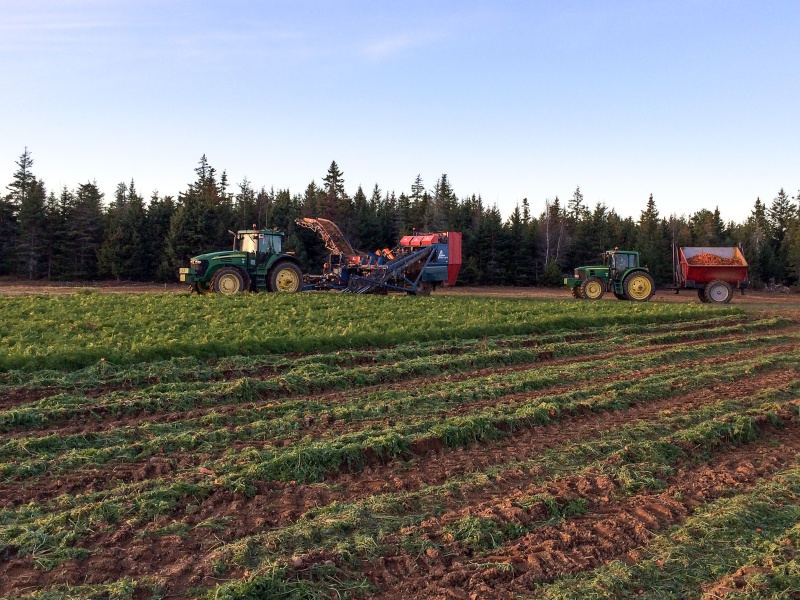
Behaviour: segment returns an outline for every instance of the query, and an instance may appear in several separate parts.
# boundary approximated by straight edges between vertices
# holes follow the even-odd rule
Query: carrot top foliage
[[[103,361],[118,365],[183,356],[206,358],[270,353],[306,352],[368,346],[384,346],[411,341],[475,338],[488,335],[536,333],[614,324],[664,322],[707,315],[710,309],[718,316],[738,313],[736,309],[684,304],[636,304],[612,302],[587,303],[501,298],[444,296],[424,298],[401,296],[357,296],[334,294],[246,294],[233,297],[174,294],[108,295],[79,293],[71,296],[0,297],[3,318],[0,323],[0,370],[45,368],[71,370]]]

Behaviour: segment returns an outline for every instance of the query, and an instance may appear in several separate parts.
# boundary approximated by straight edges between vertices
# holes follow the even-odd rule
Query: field
[[[177,294],[105,294],[83,291],[77,294],[0,297],[0,597],[5,598],[190,598],[540,599],[693,598],[800,599],[800,331],[792,306],[714,307],[697,303],[630,303],[470,296],[360,297],[326,294],[220,297]]]

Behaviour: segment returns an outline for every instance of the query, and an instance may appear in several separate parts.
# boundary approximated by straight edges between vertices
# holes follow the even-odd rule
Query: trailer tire
[[[714,280],[707,284],[704,290],[704,295],[707,302],[714,303],[730,303],[733,293],[733,288],[728,282],[721,280]]]
[[[580,286],[577,285],[571,288],[571,294],[573,298],[578,299],[583,299],[581,292]]]
[[[217,271],[211,279],[210,287],[210,291],[216,293],[221,293],[225,295],[233,295],[245,291],[249,286],[249,277],[246,277],[239,269],[231,267],[226,267]]]
[[[581,294],[583,298],[591,300],[598,300],[603,297],[605,290],[605,283],[600,279],[596,277],[590,277],[581,284]]]
[[[268,280],[268,288],[270,292],[298,292],[302,289],[303,275],[301,269],[292,262],[284,260],[277,263],[270,272]]]
[[[623,290],[625,295],[628,300],[636,302],[645,302],[649,300],[655,292],[655,287],[653,278],[645,271],[639,271],[631,272],[623,281]]]
[[[708,301],[705,296],[705,288],[698,288],[697,291],[698,296],[699,300],[703,303],[708,303]]]

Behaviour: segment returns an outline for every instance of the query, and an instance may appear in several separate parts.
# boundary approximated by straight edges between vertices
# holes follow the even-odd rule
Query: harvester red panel
[[[456,281],[462,263],[461,252],[461,248],[462,236],[461,232],[447,232],[448,252],[449,257],[448,264],[448,277],[447,281],[448,285],[454,285]]]

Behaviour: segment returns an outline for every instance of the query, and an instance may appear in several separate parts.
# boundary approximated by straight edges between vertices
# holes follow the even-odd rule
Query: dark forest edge
[[[369,197],[360,186],[352,197],[344,190],[344,175],[334,160],[318,186],[313,180],[302,194],[291,194],[288,189],[255,189],[246,178],[230,193],[226,171],[219,175],[203,155],[195,171],[196,179],[175,198],[152,193],[147,204],[133,182],[118,184],[109,203],[95,182],[80,184],[74,190],[48,191],[43,181],[34,176],[32,154],[26,149],[20,157],[6,196],[0,197],[0,274],[32,279],[81,280],[112,278],[119,280],[176,282],[176,272],[190,257],[206,251],[225,249],[231,245],[230,229],[269,227],[286,232],[285,250],[295,252],[307,272],[318,272],[328,253],[313,232],[294,226],[298,217],[324,217],[337,222],[356,248],[368,251],[395,246],[401,236],[413,232],[462,231],[464,260],[459,285],[561,285],[562,275],[578,265],[594,263],[601,252],[613,247],[638,250],[658,284],[670,283],[672,270],[670,245],[674,241],[683,246],[730,246],[742,243],[750,266],[749,277],[756,288],[768,283],[797,287],[800,280],[800,191],[792,198],[781,189],[769,206],[758,197],[749,216],[741,223],[723,221],[718,210],[701,209],[689,216],[660,216],[652,193],[638,219],[621,216],[601,202],[589,209],[578,186],[569,201],[546,201],[544,211],[535,217],[526,197],[505,221],[497,206],[485,206],[480,196],[457,197],[446,173],[428,191],[418,175],[409,194],[382,191],[376,183]]]

